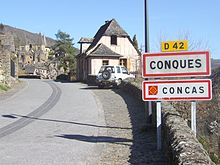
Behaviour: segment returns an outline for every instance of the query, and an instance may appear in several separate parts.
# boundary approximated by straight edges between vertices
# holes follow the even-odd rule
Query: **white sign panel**
[[[182,76],[186,77],[205,76],[209,76],[211,73],[210,60],[210,56],[208,51],[204,51],[202,52],[177,52],[159,53],[147,54],[143,54],[143,76],[144,78],[151,77],[173,77]]]
[[[211,90],[212,86],[211,80],[207,79],[199,79],[197,80],[191,79],[187,80],[169,80],[147,81],[143,81],[142,96],[144,101],[160,101],[164,100],[171,101],[181,101],[188,100],[186,101],[201,100],[211,100],[212,98],[212,94]]]

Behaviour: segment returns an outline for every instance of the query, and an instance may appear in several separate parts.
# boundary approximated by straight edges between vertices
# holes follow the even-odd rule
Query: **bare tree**
[[[193,39],[193,38],[190,33],[191,32],[186,31],[188,32],[183,32],[181,33],[180,31],[178,39],[181,40],[187,40],[188,42],[188,49],[189,51],[198,50],[198,51],[201,50],[209,50],[209,42],[207,40],[201,39]]]
[[[194,38],[189,31],[183,31],[178,33],[176,39],[173,40],[187,40],[188,42],[188,50],[191,51],[196,51],[209,50],[210,52],[209,43],[207,40],[200,38],[202,39],[194,39]],[[172,40],[168,38],[167,38],[166,34],[161,32],[157,40],[156,42],[155,40],[154,46],[152,50],[156,52],[160,52],[161,50],[161,42],[166,41]]]

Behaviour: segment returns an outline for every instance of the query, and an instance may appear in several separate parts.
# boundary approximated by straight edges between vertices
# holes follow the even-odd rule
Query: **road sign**
[[[161,42],[161,51],[164,52],[180,51],[187,51],[188,49],[188,41],[186,40],[180,40],[176,41],[173,41]]]
[[[183,77],[208,76],[211,74],[210,60],[210,56],[208,51],[199,51],[197,52],[178,52],[156,53],[149,53],[143,54],[142,58],[143,62],[143,70],[142,75],[144,78],[155,77],[175,77],[179,76]]]
[[[187,79],[183,80],[167,80],[143,81],[142,88],[142,97],[144,101],[160,101],[164,100],[169,101],[179,101],[206,100],[210,100],[212,99],[212,95],[211,90],[212,84],[211,80],[207,79],[196,79],[198,80],[193,79],[185,80]]]

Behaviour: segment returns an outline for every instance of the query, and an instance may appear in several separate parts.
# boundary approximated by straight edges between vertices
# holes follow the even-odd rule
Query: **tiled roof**
[[[103,35],[108,36],[114,35],[119,36],[128,36],[128,34],[123,30],[125,29],[122,29],[115,19],[112,19],[112,20],[108,22],[108,20],[105,25],[102,26],[106,26],[106,28],[103,34]]]
[[[89,47],[86,52],[88,52],[90,49],[94,48],[102,36],[109,36],[113,35],[120,36],[129,37],[129,36],[120,26],[115,19],[110,20],[112,21],[106,21],[106,23],[100,27],[100,28],[97,32],[94,37],[94,39],[90,46]]]
[[[103,44],[99,44],[88,56],[106,56],[117,57],[121,57],[121,55],[113,51]]]
[[[95,38],[86,38],[82,37],[78,43],[92,43],[94,39]]]

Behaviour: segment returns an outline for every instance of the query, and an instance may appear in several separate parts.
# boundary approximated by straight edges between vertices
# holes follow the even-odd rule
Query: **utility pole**
[[[149,35],[149,24],[148,9],[148,0],[144,0],[144,25],[145,29],[144,27],[145,31],[145,53],[149,53],[150,52]],[[149,123],[152,123],[152,103],[150,100],[149,102],[145,102],[145,110],[147,114],[147,119]]]
[[[149,45],[149,25],[148,10],[148,0],[143,1],[145,2],[144,7],[145,5],[144,9],[145,13],[144,19],[145,17],[145,51],[146,53],[150,52]]]
[[[161,150],[162,146],[161,141],[161,110],[161,102],[157,102],[156,105],[156,113],[157,119],[156,123],[157,129],[157,150]],[[144,0],[145,4],[144,3],[145,19],[145,53],[149,53],[150,52],[149,43],[149,24],[148,7],[148,0]],[[152,101],[148,101],[148,105],[147,107],[147,102],[145,102],[145,110],[147,113],[147,117],[148,123],[154,124],[153,120],[152,109]]]

